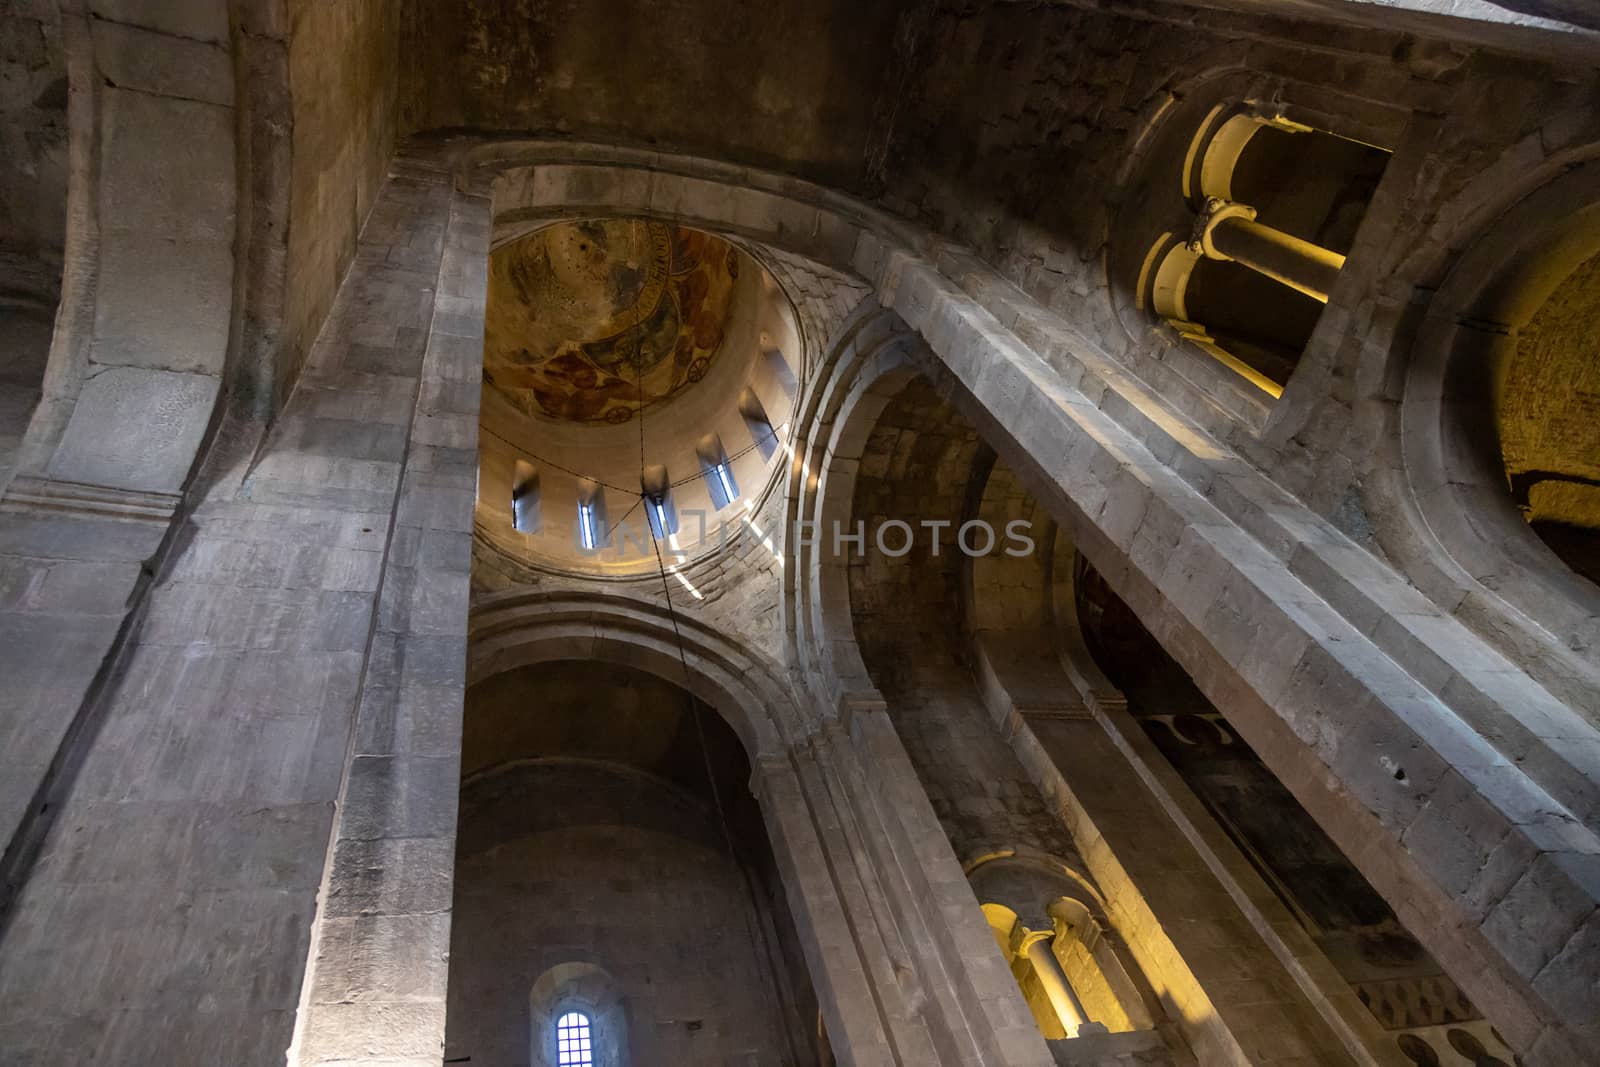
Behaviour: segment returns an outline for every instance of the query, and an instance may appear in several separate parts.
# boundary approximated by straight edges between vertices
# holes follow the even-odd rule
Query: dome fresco
[[[705,233],[638,218],[562,223],[534,232],[497,249],[491,257],[489,307],[485,343],[485,381],[525,415],[574,422],[627,423],[643,407],[662,403],[704,377],[719,352],[733,311],[735,288],[740,269],[738,253],[724,241]]]
[[[721,528],[762,499],[781,465],[783,434],[792,418],[802,354],[793,306],[774,276],[743,247],[719,235],[632,216],[559,221],[510,237],[490,252],[480,427],[479,535],[511,575],[527,564],[587,574],[655,573],[643,509],[629,514],[646,479],[668,494],[663,503],[684,523],[679,547],[695,556],[720,552],[726,540]],[[733,511],[706,480],[719,460],[736,498]],[[582,503],[603,529],[597,545],[585,544]],[[524,519],[513,523],[512,498],[523,500]]]

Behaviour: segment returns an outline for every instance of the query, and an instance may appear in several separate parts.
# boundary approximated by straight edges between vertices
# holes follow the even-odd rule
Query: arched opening
[[[1592,321],[1600,305],[1600,165],[1577,164],[1521,198],[1469,239],[1448,267],[1416,325],[1413,345],[1396,351],[1405,362],[1403,400],[1393,429],[1403,461],[1405,521],[1385,536],[1384,549],[1403,561],[1409,577],[1441,603],[1467,600],[1475,610],[1457,612],[1578,714],[1591,718],[1600,681],[1595,653],[1600,605],[1600,392]],[[1554,634],[1559,640],[1538,657],[1522,652],[1531,634]]]
[[[1180,338],[1209,356],[1230,377],[1217,379],[1217,368],[1190,374],[1231,411],[1255,411],[1282,394],[1312,337],[1387,164],[1390,152],[1367,141],[1372,135],[1363,122],[1339,115],[1340,101],[1326,101],[1316,110],[1283,101],[1281,87],[1270,93],[1245,81],[1225,78],[1218,84],[1198,87],[1161,119],[1141,157],[1128,201],[1138,205],[1138,218],[1125,213],[1112,256],[1112,268],[1131,289],[1133,310],[1169,324]]]
[[[10,480],[24,433],[41,396],[60,291],[65,242],[68,171],[68,78],[59,12],[56,4],[0,5],[0,39],[7,43],[0,51],[0,96],[0,492]]]
[[[1256,104],[1217,105],[1195,128],[1182,177],[1185,196],[1197,213],[1189,235],[1163,237],[1150,256],[1154,269],[1140,285],[1149,287],[1150,306],[1190,338],[1268,393],[1278,395],[1287,384],[1330,296],[1333,282],[1354,244],[1356,231],[1388,161],[1387,151],[1292,120]]]
[[[1111,938],[1101,942],[1086,910],[1055,906],[1067,896],[1097,893],[1087,873],[1071,880],[1060,869],[1088,870],[1076,843],[990,716],[970,641],[973,611],[1017,623],[1019,632],[1048,613],[1048,586],[1025,578],[1015,582],[997,576],[980,608],[967,604],[972,569],[1032,559],[1049,520],[1025,492],[984,494],[994,456],[973,427],[954,411],[926,376],[894,377],[894,390],[863,440],[849,521],[821,532],[822,549],[847,567],[851,616],[859,652],[956,856],[964,865],[998,951],[1046,1042],[1085,1042],[1111,1033],[1122,1041],[1098,1052],[1160,1051],[1163,1039],[1152,1033],[1143,990],[1116,959]],[[1019,853],[1051,858],[1055,872],[1016,857]],[[1014,649],[1021,658],[1041,650],[1020,639]]]
[[[1153,1024],[1145,1009],[1142,993],[1129,976],[1101,920],[1095,917],[1100,907],[1086,876],[1068,873],[1068,869],[1054,858],[1006,854],[984,859],[969,869],[969,878],[992,929],[1042,1033],[1050,1040],[1151,1029]]]
[[[1514,346],[1491,372],[1495,375],[1494,415],[1501,460],[1512,499],[1533,532],[1567,566],[1593,583],[1600,584],[1600,336],[1593,327],[1600,315],[1600,256],[1598,252],[1566,273],[1526,320],[1514,326]]]
[[[560,1018],[575,1012],[587,1018],[595,1067],[698,1062],[816,1063],[816,1003],[759,810],[749,788],[750,766],[738,736],[719,716],[682,688],[636,669],[577,660],[534,664],[491,675],[469,689],[463,731],[461,796],[452,923],[446,1058],[510,1064],[528,1062],[531,1034],[536,1064],[588,1063],[561,1057]]]
[[[1414,984],[1379,988],[1364,1000],[1328,955],[1347,947],[1317,940],[1322,931],[1276,891],[1278,875],[1238,840],[1161,751],[1124,696],[1082,648],[1075,588],[1078,552],[1033,498],[1028,477],[1014,474],[988,451],[982,435],[954,409],[962,394],[945,379],[930,381],[883,357],[885,343],[851,343],[871,352],[831,428],[831,453],[807,484],[848,488],[852,503],[841,513],[822,502],[811,512],[824,520],[814,566],[806,569],[825,605],[804,624],[829,629],[830,583],[847,582],[854,641],[834,641],[824,654],[848,670],[851,650],[860,656],[868,684],[879,694],[958,858],[967,863],[999,853],[1034,850],[1082,871],[1107,901],[1108,931],[1127,938],[1130,983],[1147,991],[1156,1030],[1058,1038],[1064,1041],[1135,1039],[1215,1056],[1248,1031],[1273,1032],[1275,1047],[1343,1048],[1356,1058],[1401,1056],[1397,1033],[1450,1050],[1449,1028],[1507,1056],[1504,1045],[1443,972],[1390,975]],[[1007,542],[1007,524],[1022,517],[1032,521],[1037,552]],[[1297,803],[1269,771],[1279,795],[1263,801],[1267,814]],[[995,530],[995,540],[958,533],[978,518]],[[1052,924],[1021,922],[1021,948]],[[891,552],[905,540],[904,525],[917,532],[910,553]],[[1329,861],[1360,878],[1336,846]],[[1227,953],[1234,976],[1218,975],[1218,951]],[[994,938],[1017,978],[1016,953]],[[1036,844],[1067,831],[1064,847]],[[973,901],[1017,908],[978,893]],[[834,514],[842,536],[829,543]]]
[[[587,962],[577,961],[558,964],[545,971],[534,983],[528,997],[529,1043],[528,1063],[533,1067],[606,1067],[631,1064],[628,1011],[615,978],[603,968]]]
[[[1382,1028],[1393,1049],[1431,1049],[1438,1063],[1455,1064],[1450,1031],[1466,1033],[1509,1063],[1513,1055],[1472,1002],[1357,869],[1129,609],[1083,556],[1077,555],[1070,580],[1072,619],[1096,664],[1124,697],[1133,719],[1271,891],[1305,931],[1334,970]],[[1406,770],[1397,764],[1390,772],[1403,782]]]

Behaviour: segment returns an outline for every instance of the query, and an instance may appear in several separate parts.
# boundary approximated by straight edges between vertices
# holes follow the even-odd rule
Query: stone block
[[[444,1031],[444,1003],[420,1001],[403,1003],[316,1003],[302,1049],[302,1062],[325,1067],[347,1064],[435,1063],[440,1059],[439,1037]]]
[[[200,40],[223,46],[229,42],[229,25],[226,12],[220,12],[207,0],[174,0],[154,5],[135,0],[93,0],[88,6],[96,14],[111,21],[141,26],[177,37]]]
[[[359,716],[356,752],[361,755],[392,755],[449,756],[460,751],[464,692],[456,686],[407,686],[396,689],[369,685],[363,694]]]
[[[401,915],[448,912],[452,899],[455,844],[453,836],[436,838],[381,839],[366,841],[344,841],[336,851],[325,911],[330,918],[339,918],[373,914]]]
[[[135,367],[107,367],[84,382],[66,432],[50,464],[50,476],[64,480],[147,492],[176,493],[183,485],[207,426],[218,391],[218,379],[204,375]]]
[[[444,757],[418,756],[359,756],[352,760],[345,812],[340,827],[341,841],[399,837],[437,837],[452,834],[459,788],[459,755]]]
[[[1562,951],[1574,934],[1595,912],[1595,899],[1572,882],[1549,855],[1542,855],[1533,861],[1501,900],[1493,907],[1479,929],[1518,972],[1530,981]]]
[[[233,105],[234,75],[232,59],[226,47],[227,37],[211,42],[189,39],[117,22],[101,20],[93,24],[96,59],[109,84],[123,89],[228,107]]]

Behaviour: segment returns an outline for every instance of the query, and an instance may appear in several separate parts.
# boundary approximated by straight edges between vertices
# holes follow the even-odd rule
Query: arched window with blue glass
[[[557,1062],[560,1067],[594,1067],[594,1037],[589,1017],[582,1012],[568,1011],[561,1015],[557,1021]]]

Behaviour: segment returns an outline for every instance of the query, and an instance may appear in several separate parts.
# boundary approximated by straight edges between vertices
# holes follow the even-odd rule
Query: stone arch
[[[846,560],[833,551],[834,529],[848,533],[861,452],[885,407],[920,373],[919,359],[924,343],[894,314],[869,303],[856,312],[804,399],[800,427],[795,439],[797,467],[791,474],[787,534],[792,534],[785,580],[792,651],[812,677],[826,686],[833,700],[878,699],[857,645],[851,620]]]
[[[743,741],[752,763],[781,755],[808,730],[803,711],[780,681],[781,673],[760,654],[743,648],[708,624],[688,615],[669,616],[665,608],[651,601],[620,595],[556,593],[509,593],[484,599],[474,610],[469,626],[468,685],[514,667],[562,659],[582,659],[631,665],[685,688],[724,718]],[[690,668],[686,676],[677,646],[680,635]]]
[[[745,745],[752,769],[751,789],[761,813],[800,938],[832,1046],[863,1049],[882,1039],[877,1022],[852,1007],[852,998],[864,995],[869,980],[859,955],[825,951],[819,940],[849,929],[842,901],[849,893],[849,878],[808,866],[804,859],[827,851],[808,805],[805,760],[796,760],[817,728],[774,664],[692,617],[679,616],[675,623],[662,605],[632,597],[554,592],[489,597],[476,608],[471,621],[467,675],[468,685],[501,671],[540,662],[578,659],[629,665],[681,686],[723,717]],[[678,654],[679,633],[691,668],[686,677]]]
[[[1528,673],[1574,707],[1593,706],[1600,697],[1600,588],[1580,578],[1532,531],[1517,510],[1500,456],[1491,392],[1517,349],[1517,334],[1577,267],[1600,252],[1600,162],[1591,150],[1574,154],[1555,177],[1545,172],[1499,203],[1499,214],[1478,218],[1450,243],[1466,250],[1437,267],[1437,288],[1408,338],[1403,336],[1389,355],[1388,376],[1403,383],[1403,395],[1383,431],[1393,447],[1380,474],[1393,498],[1375,533],[1417,585],[1474,629],[1489,636]],[[1483,192],[1475,186],[1463,200]]]
[[[1059,897],[1068,897],[1097,913],[1103,911],[1105,903],[1101,893],[1085,872],[1066,859],[1025,845],[1008,844],[970,859],[963,865],[970,881],[978,877],[981,871],[985,886],[989,876],[999,874],[1000,885],[1013,884],[1017,881],[1000,872],[1015,869],[1033,872],[1050,885],[1052,895],[1047,895],[1041,907],[1046,906]],[[1026,910],[1007,904],[1020,915]],[[983,891],[979,894],[994,896],[994,892]],[[1039,919],[1041,912],[1032,916]]]
[[[1050,930],[1053,952],[1089,1019],[1114,1033],[1155,1027],[1141,992],[1126,970],[1114,937],[1108,933],[1103,899],[1086,876],[1061,858],[1023,848],[1000,850],[965,865],[979,901],[1007,908],[1014,922],[1037,934]]]
[[[244,261],[260,251],[251,226],[252,205],[238,196],[242,173],[277,162],[237,151],[235,108],[266,106],[242,99],[268,86],[274,72],[252,71],[231,51],[230,26],[264,17],[232,4],[205,11],[154,10],[145,14],[145,31],[92,18],[88,10],[62,5],[61,18],[69,84],[70,176],[61,305],[40,401],[24,438],[10,499],[17,507],[58,500],[170,516],[211,428],[216,405],[242,339],[237,311],[264,298],[236,280]],[[188,71],[182,96],[145,91],[132,65],[148,63],[151,48],[163,50],[162,63]]]
[[[535,1067],[558,1067],[556,1021],[567,1011],[581,1011],[593,1027],[595,1060],[606,1067],[632,1067],[628,1039],[629,1013],[618,982],[609,971],[598,963],[586,960],[576,960],[552,966],[534,982],[529,994],[530,1062]]]
[[[925,231],[848,195],[787,175],[703,159],[611,145],[535,139],[511,139],[442,147],[442,161],[454,170],[459,184],[495,197],[500,225],[521,225],[531,220],[625,213],[676,220],[683,224],[743,238],[803,256],[836,270],[864,274],[859,256],[863,233],[906,247],[927,251],[934,243]]]
[[[560,1014],[576,1009],[590,1018],[596,1064],[678,1062],[689,1035],[672,1023],[704,1019],[719,1050],[744,1043],[793,1059],[806,1010],[817,1006],[797,941],[791,940],[784,889],[770,864],[767,841],[743,785],[750,773],[732,733],[709,712],[694,726],[688,693],[637,670],[587,660],[533,666],[493,680],[468,703],[451,910],[444,1056],[496,1063],[530,1063],[557,1065],[552,1031]],[[677,736],[672,753],[620,726],[625,720],[651,735],[661,725]],[[519,719],[552,725],[536,739],[507,725]],[[650,696],[631,706],[617,697],[637,687]],[[702,728],[708,747],[697,752],[692,737]]]
[[[1111,310],[1120,329],[1126,356],[1192,418],[1219,434],[1260,434],[1285,418],[1289,405],[1276,402],[1288,389],[1292,405],[1299,407],[1310,388],[1279,381],[1229,351],[1224,323],[1209,323],[1203,309],[1187,310],[1182,292],[1191,279],[1208,272],[1211,291],[1233,292],[1250,281],[1236,264],[1218,263],[1186,246],[1198,233],[1197,211],[1211,190],[1201,188],[1202,153],[1195,151],[1213,121],[1247,111],[1268,125],[1373,145],[1395,145],[1407,118],[1402,110],[1280,72],[1254,69],[1242,42],[1219,47],[1178,71],[1142,113],[1109,201],[1105,264]],[[1287,298],[1308,304],[1269,333],[1287,329],[1306,352],[1311,353],[1313,337],[1334,331],[1313,331],[1306,319],[1315,301],[1286,289]],[[1277,285],[1256,277],[1267,296],[1277,295]],[[1295,359],[1295,369],[1315,361]],[[1221,277],[1224,268],[1238,276]]]

